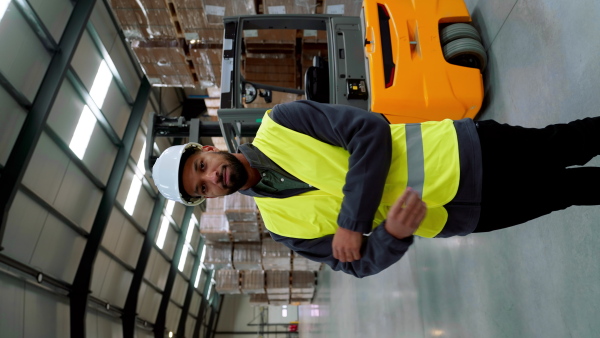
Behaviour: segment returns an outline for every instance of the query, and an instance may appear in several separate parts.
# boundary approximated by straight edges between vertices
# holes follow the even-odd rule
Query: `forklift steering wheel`
[[[244,87],[243,96],[245,99],[245,103],[248,104],[252,103],[256,98],[257,96],[257,91],[255,87],[250,83],[246,82],[244,82]]]

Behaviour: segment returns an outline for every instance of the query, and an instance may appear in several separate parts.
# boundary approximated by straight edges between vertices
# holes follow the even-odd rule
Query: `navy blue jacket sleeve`
[[[349,168],[343,189],[344,197],[337,221],[339,226],[356,232],[367,233],[371,232],[373,219],[382,197],[383,192],[391,161],[391,135],[389,125],[382,117],[358,108],[344,105],[333,105],[301,100],[275,106],[270,117],[279,124],[293,130],[310,136],[323,142],[346,149],[350,153]]]
[[[343,263],[333,257],[332,250],[332,243],[333,235],[330,235],[315,239],[298,239],[285,237],[272,233],[271,236],[274,240],[285,245],[302,256],[314,261],[325,263],[331,267],[334,271],[342,271],[360,278],[376,274],[398,261],[405,253],[413,242],[413,236],[402,239],[397,239],[388,233],[384,227],[385,222],[374,230],[370,236],[365,236],[361,250],[361,259],[351,262]]]

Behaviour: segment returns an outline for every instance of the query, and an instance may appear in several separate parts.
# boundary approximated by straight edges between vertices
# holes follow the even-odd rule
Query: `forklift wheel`
[[[473,68],[479,68],[482,72],[485,68],[487,63],[487,56],[484,47],[479,41],[468,38],[462,38],[449,43],[443,47],[443,53],[446,60],[450,63],[456,65]]]
[[[470,38],[481,42],[481,38],[479,33],[476,28],[469,24],[463,23],[455,23],[457,24],[452,24],[442,29],[440,34],[441,45],[444,46],[450,42],[458,39],[465,38]]]

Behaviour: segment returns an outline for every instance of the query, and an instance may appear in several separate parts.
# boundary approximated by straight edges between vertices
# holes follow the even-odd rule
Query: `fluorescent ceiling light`
[[[145,171],[145,165],[144,163],[146,146],[146,142],[145,141],[140,155],[137,163],[137,167],[142,171],[143,174]]]
[[[206,251],[206,245],[203,245],[202,253],[201,256],[200,260],[200,264],[204,264],[203,263],[205,257]]]
[[[188,251],[189,251],[187,247],[183,247],[178,267],[179,271],[183,271],[187,257]]]
[[[84,107],[78,123],[71,141],[69,146],[72,151],[78,156],[82,160],[88,145],[94,128],[97,120],[87,105]]]
[[[185,244],[188,245],[192,242],[191,241],[194,229],[195,229],[195,225],[191,219],[190,221],[187,228],[185,240]]]
[[[124,209],[131,215],[132,215],[135,208],[136,202],[137,202],[141,186],[141,180],[136,176],[135,175],[131,183],[131,184],[125,204]]]
[[[199,264],[198,270],[196,276],[194,284],[194,288],[198,288],[199,283],[202,271],[202,264]]]
[[[165,210],[167,215],[172,215],[173,210],[175,205],[175,202],[173,200],[169,200],[167,203]]]
[[[2,19],[6,11],[9,4],[10,4],[11,0],[0,0],[0,20]]]
[[[168,218],[163,216],[162,222],[160,227],[159,234],[157,238],[157,246],[161,249],[163,249],[164,244],[166,237],[169,225],[169,221]]]
[[[108,89],[112,80],[112,74],[105,61],[103,60],[101,63],[96,76],[93,83],[90,95],[98,107],[101,108],[105,99]]]

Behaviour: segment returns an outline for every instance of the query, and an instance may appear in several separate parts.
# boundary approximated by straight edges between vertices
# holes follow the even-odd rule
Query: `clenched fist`
[[[394,204],[388,212],[385,228],[391,235],[399,239],[405,238],[411,236],[418,228],[425,216],[427,211],[426,204],[421,199],[418,193],[410,188],[407,188],[403,194]]]

